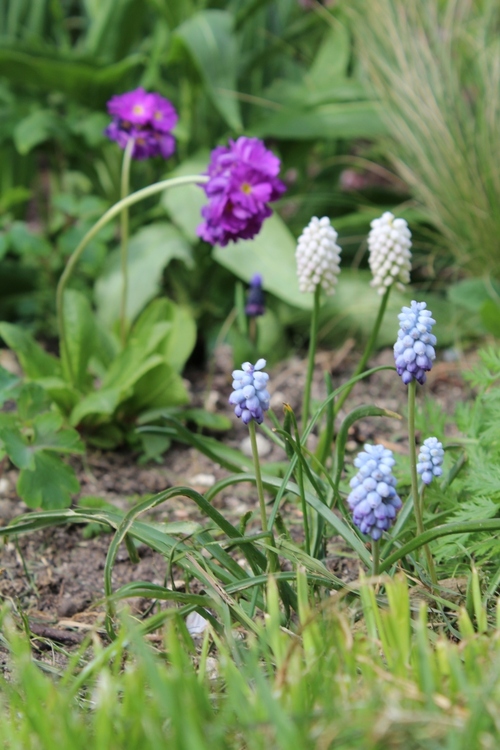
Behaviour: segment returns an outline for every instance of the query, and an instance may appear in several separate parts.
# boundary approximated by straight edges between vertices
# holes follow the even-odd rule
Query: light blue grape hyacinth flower
[[[348,504],[352,512],[354,522],[361,532],[370,536],[375,542],[394,524],[397,513],[402,506],[402,502],[395,490],[396,480],[392,473],[392,468],[395,463],[392,452],[380,445],[364,444],[364,452],[359,453],[353,464],[360,470],[351,480],[350,485],[352,490],[347,499]]]
[[[259,424],[263,423],[264,412],[269,409],[270,401],[270,396],[266,388],[270,376],[262,371],[266,364],[266,360],[260,358],[254,366],[249,362],[242,363],[242,370],[234,370],[232,373],[234,389],[229,398],[229,403],[233,405],[236,416],[242,419],[243,423],[247,425],[253,420]]]
[[[406,386],[414,380],[423,385],[426,380],[426,372],[431,370],[435,354],[436,336],[432,334],[432,328],[436,321],[432,317],[432,313],[428,310],[425,302],[412,301],[410,307],[403,307],[401,312],[398,316],[400,323],[400,328],[398,332],[398,339],[394,346],[394,353],[396,368]]]
[[[444,450],[441,442],[435,437],[430,437],[425,439],[420,449],[417,464],[417,471],[421,476],[423,483],[427,485],[431,483],[432,478],[442,476],[442,466],[444,454]]]

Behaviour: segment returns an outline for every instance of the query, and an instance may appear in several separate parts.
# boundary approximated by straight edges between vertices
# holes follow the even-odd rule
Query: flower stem
[[[127,331],[126,316],[128,285],[128,251],[129,229],[129,209],[127,205],[121,212],[121,245],[120,250],[122,282],[122,289],[120,309],[120,335],[122,347],[125,347]],[[130,188],[130,170],[132,154],[135,143],[134,139],[130,138],[127,143],[124,153],[122,165],[121,180],[121,191],[120,195],[122,200],[129,194]]]
[[[255,423],[252,419],[248,425],[251,444],[252,452],[256,481],[256,486],[258,495],[261,519],[261,525],[264,532],[268,532],[268,524],[263,485],[256,436]],[[267,555],[270,572],[275,572],[279,570],[279,562],[276,553],[268,548]],[[274,537],[271,530],[272,543],[274,547]]]
[[[209,178],[205,175],[191,175],[167,179],[146,187],[129,195],[115,204],[107,211],[103,215],[85,235],[70,257],[58,283],[56,295],[57,318],[60,341],[60,349],[67,352],[67,346],[63,310],[63,301],[65,288],[77,263],[87,246],[103,227],[122,212],[124,208],[128,208],[138,202],[167,189],[193,183],[200,184],[206,183]],[[71,382],[75,381],[70,358],[68,356],[68,374]]]
[[[306,427],[309,418],[311,389],[314,369],[317,340],[321,289],[318,284],[314,293],[313,311],[312,312],[310,334],[307,372],[304,393],[302,413],[302,432]]]
[[[417,461],[415,435],[415,411],[416,389],[416,381],[412,380],[408,386],[408,428],[411,480],[413,502],[418,535],[424,534],[423,515],[423,508],[418,489]],[[437,584],[437,579],[433,559],[427,543],[424,547],[429,573],[433,584]]]
[[[376,577],[379,573],[380,555],[380,540],[372,540],[372,575]]]
[[[375,346],[386,309],[390,293],[392,287],[389,286],[382,297],[376,319],[371,334],[361,358],[353,375],[355,377],[363,372]],[[337,414],[348,397],[352,389],[354,384],[345,389],[335,404],[335,411]]]

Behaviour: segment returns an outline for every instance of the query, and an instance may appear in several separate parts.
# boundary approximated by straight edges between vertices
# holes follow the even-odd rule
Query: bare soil
[[[103,616],[103,570],[112,534],[104,533],[86,539],[83,526],[68,524],[0,542],[0,597],[26,613],[33,634],[71,646],[79,642],[87,629],[99,627]],[[83,496],[97,496],[126,511],[144,495],[155,493],[172,486],[190,486],[202,492],[212,483],[229,474],[192,448],[174,445],[164,457],[163,464],[137,465],[137,455],[129,452],[110,452],[90,451],[77,467]],[[347,403],[349,410],[362,403],[378,405],[404,414],[406,389],[392,371],[387,370],[375,374],[355,387]],[[118,551],[112,584],[116,587],[135,580],[164,584],[168,564],[162,557],[145,546],[139,548],[139,563],[132,563],[124,546]],[[405,424],[392,419],[370,417],[355,424],[348,442],[348,455],[358,451],[365,441],[381,442],[397,452],[407,452]],[[468,366],[466,361],[437,363],[429,376],[426,392],[436,398],[451,415],[457,402],[471,396],[459,372]],[[305,378],[306,361],[296,356],[275,368],[271,375],[272,407],[279,417],[283,401],[299,410]],[[330,371],[336,386],[346,381],[355,366],[354,343],[348,341],[339,352],[318,351],[312,399],[324,398],[323,371]],[[219,356],[208,399],[213,409],[233,416],[233,428],[221,438],[230,445],[240,447],[248,432],[232,413],[226,401],[231,388],[223,351]],[[255,491],[252,485],[238,484],[218,495],[215,501],[219,510],[236,526],[247,511],[258,509]],[[29,510],[16,495],[17,471],[11,468],[0,478],[0,517],[4,526],[14,517]],[[155,510],[155,521],[193,521],[204,522],[195,504],[182,497],[175,497]],[[357,563],[348,556],[341,540],[333,538],[329,544],[327,566],[346,581],[357,577]],[[301,539],[302,515],[299,506],[287,501],[282,512],[294,538]],[[200,406],[207,397],[205,374],[194,373],[190,378],[194,403]],[[265,461],[282,461],[285,457],[279,447],[269,442]],[[392,351],[379,352],[372,362],[372,366],[393,364]],[[150,605],[148,601],[133,601],[132,606],[139,615]]]

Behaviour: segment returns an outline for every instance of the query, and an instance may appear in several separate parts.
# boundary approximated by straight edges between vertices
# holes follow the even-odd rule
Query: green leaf
[[[165,362],[160,362],[155,366],[150,368],[134,383],[133,394],[121,407],[131,415],[137,415],[140,411],[164,407],[166,408],[188,403],[189,397],[181,377],[175,371],[172,367]]]
[[[71,494],[78,493],[80,486],[72,468],[66,464],[57,456],[52,453],[42,452],[34,454],[34,469],[23,468],[20,473],[17,488],[18,493],[27,505],[33,508],[56,509],[68,507],[71,502]]]
[[[272,115],[250,130],[250,134],[261,138],[266,137],[295,140],[332,139],[345,138],[343,139],[362,138],[372,139],[387,134],[387,128],[379,113],[379,106],[376,102],[362,101],[358,102],[334,103],[324,104],[307,110],[285,109],[276,114]]]
[[[167,190],[162,194],[161,201],[162,206],[166,209],[172,222],[184,233],[188,240],[194,243],[199,241],[196,230],[201,221],[201,208],[208,202],[204,191],[197,184],[189,184],[173,189]],[[209,151],[200,151],[190,159],[184,162],[169,175],[173,177],[192,175],[197,175],[206,171],[210,156]]]
[[[321,45],[314,59],[313,63],[306,76],[307,81],[310,87],[324,88],[328,88],[335,79],[341,79],[346,77],[351,54],[350,36],[348,30],[341,23],[336,22],[335,27],[329,29],[323,38]]]
[[[77,431],[70,428],[62,429],[63,419],[61,415],[57,412],[47,412],[36,416],[33,422],[34,436],[31,445],[31,451],[36,452],[46,450],[67,453],[83,453],[85,448]]]
[[[23,435],[17,427],[0,427],[0,439],[3,443],[5,450],[13,464],[18,468],[23,469],[33,469],[35,465],[34,454]]]
[[[66,355],[70,363],[74,384],[83,390],[90,380],[87,371],[87,366],[94,349],[95,333],[95,324],[92,310],[86,297],[80,292],[71,289],[64,292],[63,311],[66,336],[66,346],[64,351],[63,366],[68,370]]]
[[[196,342],[196,325],[190,311],[185,307],[181,307],[170,302],[170,306],[172,317],[172,322],[171,327],[164,341],[160,346],[158,350],[164,357],[167,363],[177,372],[181,372],[193,350]]]
[[[37,378],[36,383],[44,389],[51,399],[65,414],[69,414],[71,410],[79,400],[82,395],[66,381],[59,377],[43,377]]]
[[[448,288],[447,295],[448,299],[455,304],[468,310],[479,313],[486,300],[500,297],[500,283],[492,279],[475,278],[473,279],[466,279],[454,284]]]
[[[7,344],[10,349],[16,354],[25,373],[29,377],[34,378],[50,376],[59,376],[61,373],[60,363],[56,358],[46,352],[38,345],[30,334],[21,327],[8,323],[0,323],[0,334]]]
[[[167,222],[157,222],[141,229],[130,240],[128,250],[128,265],[129,283],[126,314],[129,320],[134,320],[144,307],[160,290],[163,269],[175,258],[182,260],[186,265],[191,266],[192,262],[191,248],[179,230]],[[119,319],[122,287],[122,279],[120,267],[120,252],[117,250],[110,254],[104,270],[94,286],[98,317],[109,327]]]
[[[183,23],[176,30],[174,38],[183,42],[198,70],[213,103],[230,127],[236,131],[242,131],[242,126],[239,103],[235,95],[237,91],[237,73],[239,57],[239,51],[233,31],[233,16],[226,11],[209,9],[198,13]]]
[[[2,367],[0,365],[0,408],[8,400],[16,398],[17,393],[21,383],[21,379],[17,376],[12,374]]]
[[[98,65],[94,63],[77,61],[66,53],[50,52],[46,54],[35,54],[16,49],[9,49],[4,46],[0,51],[0,76],[6,76],[12,84],[19,84],[24,86],[28,80],[31,86],[40,93],[50,93],[56,90],[64,93],[88,106],[88,102],[97,100],[104,103],[107,97],[112,94],[131,71],[143,64],[143,56],[139,54],[130,55],[113,64]]]
[[[486,300],[481,308],[480,313],[481,320],[487,331],[500,339],[500,305],[491,299]]]
[[[183,411],[181,415],[186,420],[194,422],[198,427],[205,428],[212,431],[221,432],[231,429],[232,423],[229,418],[221,414],[213,413],[201,408],[194,408]]]
[[[20,420],[25,421],[29,421],[50,407],[50,403],[46,392],[40,384],[36,383],[24,383],[21,390],[18,401],[18,415]]]
[[[259,273],[263,276],[264,288],[289,304],[305,309],[312,309],[312,294],[304,294],[299,291],[295,258],[296,240],[280,217],[275,213],[264,222],[261,232],[252,240],[242,240],[229,246],[213,248],[213,258],[244,281],[248,283],[255,273]]]
[[[70,424],[75,426],[81,423],[85,417],[94,416],[111,416],[116,409],[120,401],[122,394],[119,389],[108,388],[104,388],[86,396],[73,409],[70,416]]]
[[[21,155],[25,155],[31,151],[34,147],[54,136],[59,135],[63,128],[58,118],[54,112],[50,110],[37,110],[19,122],[15,128],[13,136],[15,145],[18,151]]]

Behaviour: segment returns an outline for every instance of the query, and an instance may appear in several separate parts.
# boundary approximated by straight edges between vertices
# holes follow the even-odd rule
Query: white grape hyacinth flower
[[[340,267],[340,258],[341,248],[336,242],[338,235],[332,226],[328,217],[321,218],[313,217],[298,239],[296,254],[297,272],[300,292],[315,292],[318,285],[329,295],[334,294]]]
[[[371,230],[368,236],[369,263],[373,278],[370,285],[376,288],[379,294],[384,294],[387,289],[394,284],[402,291],[410,281],[411,261],[411,233],[405,220],[401,218],[395,218],[391,212],[386,212],[380,217],[371,222]]]

